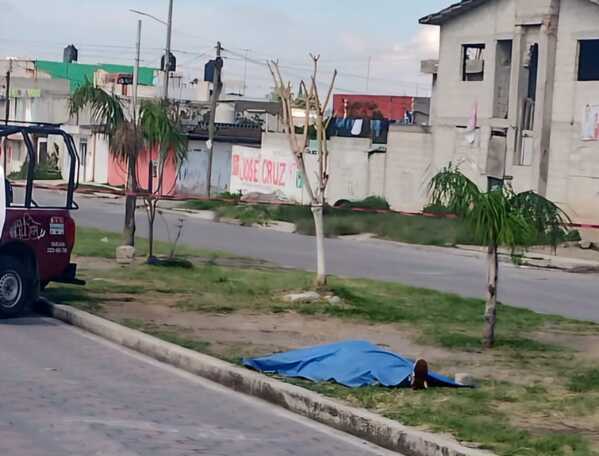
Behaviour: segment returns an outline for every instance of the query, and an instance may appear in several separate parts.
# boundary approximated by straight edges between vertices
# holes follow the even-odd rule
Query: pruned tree
[[[309,199],[314,220],[316,237],[317,259],[317,272],[315,284],[318,287],[326,286],[327,280],[324,241],[324,217],[325,195],[329,179],[329,153],[326,132],[330,118],[325,117],[331,99],[337,75],[335,70],[325,98],[321,98],[317,83],[319,56],[310,54],[313,65],[313,72],[308,83],[300,81],[300,91],[303,103],[300,103],[305,112],[302,134],[298,134],[293,114],[293,108],[297,105],[291,83],[284,80],[277,61],[268,62],[268,66],[274,80],[276,92],[279,96],[282,107],[283,126],[288,137],[290,147],[303,181],[305,190]],[[309,131],[311,119],[314,119],[316,133],[318,165],[315,185],[311,182],[307,173],[305,158],[309,143]]]
[[[148,234],[149,242],[148,263],[156,261],[154,254],[154,226],[159,203],[170,189],[165,189],[164,184],[165,168],[172,164],[178,169],[187,155],[187,142],[186,137],[177,121],[175,113],[170,110],[167,104],[160,101],[146,101],[141,104],[140,117],[140,124],[144,141],[151,165],[152,155],[155,151],[157,155],[156,174],[156,182],[154,187],[153,169],[148,176],[148,189],[143,194],[148,220]]]
[[[480,191],[477,185],[460,172],[458,168],[451,164],[433,177],[429,185],[432,204],[446,207],[448,211],[463,219],[478,243],[487,247],[488,275],[487,292],[484,319],[483,342],[486,349],[494,346],[496,337],[495,333],[497,316],[498,278],[498,248],[502,246],[512,249],[512,253],[517,249],[525,249],[540,239],[556,246],[570,219],[557,205],[542,196],[530,191],[516,194],[511,188],[500,187],[484,192]]]

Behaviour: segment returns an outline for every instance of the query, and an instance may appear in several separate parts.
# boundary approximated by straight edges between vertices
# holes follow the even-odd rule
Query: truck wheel
[[[0,316],[9,317],[15,317],[21,315],[31,303],[34,285],[34,281],[21,261],[13,257],[5,256],[0,257]]]

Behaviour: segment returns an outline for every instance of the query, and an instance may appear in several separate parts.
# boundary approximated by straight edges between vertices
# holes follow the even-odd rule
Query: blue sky
[[[437,44],[436,28],[417,25],[418,18],[447,6],[452,0],[380,0],[376,2],[352,0],[175,0],[173,45],[182,72],[189,78],[199,76],[204,63],[218,39],[231,52],[226,53],[226,78],[233,80],[243,79],[245,61],[242,56],[248,54],[248,87],[251,94],[258,96],[268,93],[271,85],[269,75],[259,62],[277,57],[285,67],[288,79],[295,80],[308,74],[308,52],[321,53],[323,80],[334,67],[340,71],[338,91],[362,92],[366,91],[369,56],[372,60],[369,91],[374,93],[422,95],[427,92],[429,80],[418,72],[420,59],[435,57]],[[72,42],[80,48],[80,61],[88,63],[103,62],[126,63],[133,62],[136,16],[128,12],[129,8],[140,9],[162,18],[167,14],[167,0],[0,0],[0,56],[60,59],[64,45]],[[145,18],[142,42],[144,64],[154,67],[158,63],[164,43],[164,27]]]

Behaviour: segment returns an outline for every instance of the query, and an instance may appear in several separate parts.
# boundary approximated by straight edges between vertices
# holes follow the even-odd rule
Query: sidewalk
[[[550,269],[557,269],[573,273],[599,273],[599,252],[595,250],[586,250],[568,245],[558,247],[556,255],[551,252],[552,249],[548,247],[533,247],[527,251],[521,259],[520,266],[527,266]],[[484,247],[457,245],[457,249],[482,253],[486,253],[487,249]],[[510,250],[506,249],[500,249],[500,260],[504,262],[513,262],[512,254]]]

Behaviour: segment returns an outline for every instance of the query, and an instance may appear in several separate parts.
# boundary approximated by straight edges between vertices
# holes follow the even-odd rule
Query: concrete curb
[[[599,272],[599,262],[590,260],[548,255],[531,251],[525,252],[522,258],[522,265],[532,267],[546,269],[555,269],[572,273],[595,273]],[[486,254],[486,248],[482,247],[458,245],[456,248],[464,251],[475,252],[481,254]],[[509,251],[502,250],[499,252],[500,260],[507,263],[512,263],[512,257]]]
[[[82,311],[65,306],[49,304],[48,312],[52,317],[139,352],[156,359],[230,388],[239,392],[257,397],[296,413],[339,430],[408,456],[489,456],[493,454],[485,451],[463,447],[450,437],[429,433],[405,426],[367,411],[343,405],[318,394],[268,377],[257,373],[158,339]]]

